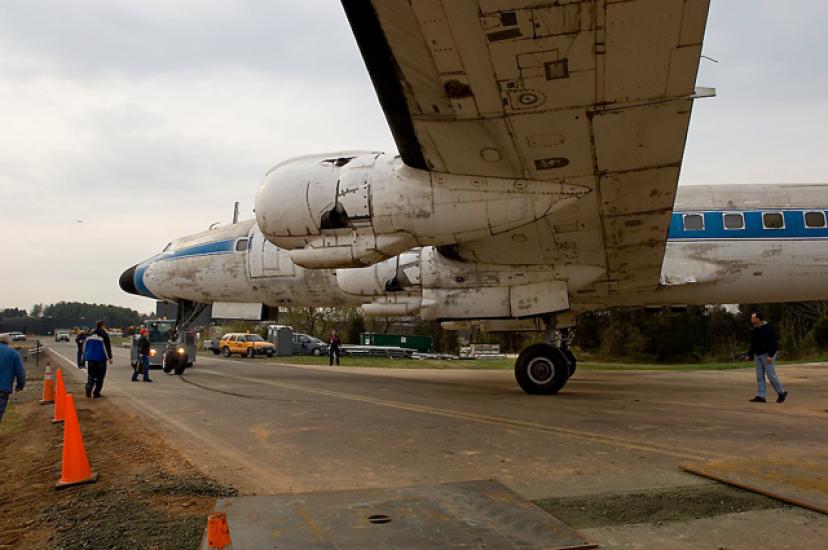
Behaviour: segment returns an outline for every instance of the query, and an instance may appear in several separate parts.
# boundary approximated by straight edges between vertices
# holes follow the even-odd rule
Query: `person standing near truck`
[[[96,322],[96,328],[85,340],[83,351],[83,359],[87,362],[88,377],[85,392],[87,397],[100,398],[104,379],[106,375],[107,363],[112,363],[113,359],[109,336],[105,329],[102,321]]]
[[[148,332],[146,328],[142,328],[140,331],[140,335],[137,341],[137,346],[138,364],[135,369],[131,380],[134,382],[138,382],[139,368],[140,368],[143,374],[143,382],[153,382],[149,377],[150,357],[150,343],[147,337]]]
[[[341,365],[340,364],[340,357],[341,341],[335,330],[332,330],[329,339],[328,343],[329,347],[329,362],[330,366],[333,366],[334,358],[335,357],[337,366]]]
[[[87,333],[83,330],[79,330],[76,336],[75,341],[77,348],[77,365],[79,369],[85,368],[83,357],[83,351],[84,343],[87,337]]]

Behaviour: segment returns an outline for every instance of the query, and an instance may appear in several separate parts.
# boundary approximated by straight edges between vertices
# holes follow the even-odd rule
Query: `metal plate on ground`
[[[234,550],[253,549],[305,549],[312,548],[369,550],[394,548],[421,549],[443,548],[532,549],[595,548],[575,531],[496,481],[473,481],[458,483],[389,489],[376,489],[266,496],[227,498],[218,500],[216,511],[226,513]],[[206,539],[201,546],[207,548]]]
[[[820,512],[828,514],[828,454],[815,454],[817,455],[760,457],[718,460],[704,463],[683,465],[682,469],[689,472]]]

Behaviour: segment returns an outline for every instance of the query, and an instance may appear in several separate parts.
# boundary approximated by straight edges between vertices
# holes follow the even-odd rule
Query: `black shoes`
[[[90,387],[86,386],[85,389],[85,394],[87,398],[91,398],[92,396],[92,391]]]
[[[138,382],[138,379],[137,378],[133,378],[132,377],[131,382]]]
[[[101,398],[101,394],[100,393],[96,393],[91,396],[95,399]]]
[[[783,393],[779,394],[776,401],[777,403],[781,403],[785,401],[788,395],[788,391],[783,391]]]
[[[147,382],[150,383],[154,381],[150,379],[149,379],[144,379],[143,382]]]
[[[766,403],[766,399],[762,397],[758,396],[754,396],[753,398],[749,400],[750,402],[765,403]]]

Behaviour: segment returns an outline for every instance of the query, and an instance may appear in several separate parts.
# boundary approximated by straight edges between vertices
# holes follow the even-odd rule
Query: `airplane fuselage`
[[[828,185],[736,185],[732,186],[691,186],[679,187],[665,251],[660,285],[649,289],[614,291],[611,286],[589,284],[569,292],[569,307],[574,312],[620,306],[799,301],[828,298]],[[372,267],[341,270],[305,269],[292,263],[289,252],[266,241],[254,220],[248,220],[176,240],[159,254],[134,267],[130,275],[136,294],[174,301],[184,300],[200,303],[229,302],[251,302],[277,306],[354,306],[370,304],[379,314],[426,314],[434,305],[422,299],[424,287],[428,291],[428,280],[411,280],[404,293],[389,291],[384,284],[393,276],[399,263],[394,257]],[[476,314],[473,300],[458,318],[507,318],[481,310]],[[408,261],[430,256],[418,250],[407,255]],[[444,318],[438,312],[430,318]],[[524,267],[512,266],[517,273]]]

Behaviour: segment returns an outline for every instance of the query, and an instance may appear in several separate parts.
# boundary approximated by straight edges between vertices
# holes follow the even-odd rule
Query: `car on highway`
[[[71,338],[69,332],[63,331],[59,331],[55,333],[55,341],[58,342],[70,342]]]
[[[265,340],[257,334],[247,333],[227,333],[220,339],[219,346],[224,357],[229,357],[234,353],[251,358],[257,355],[265,355],[272,358],[276,351],[275,345]]]
[[[13,331],[8,333],[12,341],[21,341],[25,342],[27,339],[26,335],[24,333],[17,331]]]
[[[326,355],[328,352],[328,345],[319,339],[309,335],[301,333],[294,333],[292,337],[292,351],[294,355],[312,355],[317,356]]]

